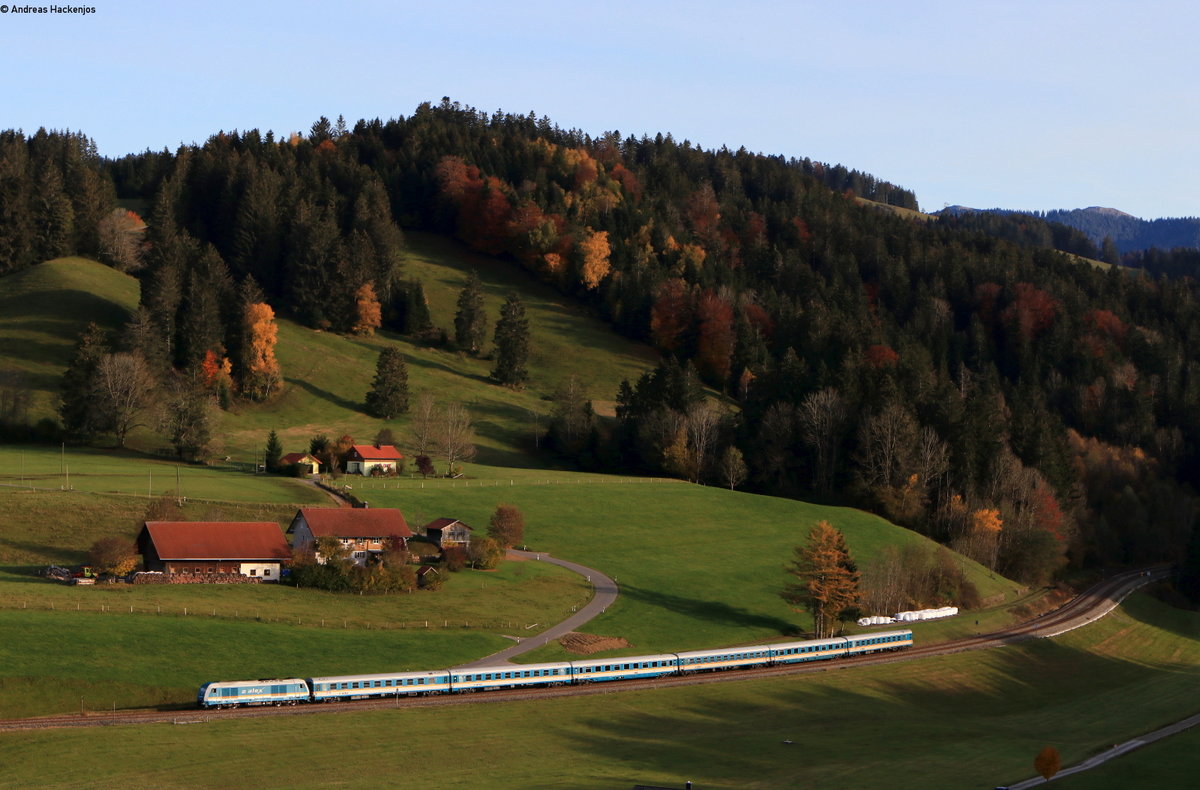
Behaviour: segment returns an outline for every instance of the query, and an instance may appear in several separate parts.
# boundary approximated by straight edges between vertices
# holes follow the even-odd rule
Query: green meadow
[[[240,786],[249,775],[264,788],[370,788],[396,784],[445,788],[627,788],[637,783],[681,787],[689,779],[700,790],[929,788],[991,788],[1033,776],[1032,759],[1046,744],[1061,749],[1065,765],[1190,713],[1200,692],[1200,614],[1178,612],[1139,594],[1109,617],[1057,639],[919,661],[764,680],[528,702],[226,721],[214,716],[200,724],[3,733],[0,748],[22,759],[8,761],[0,786],[63,787],[94,783],[171,788]],[[263,769],[296,763],[296,743],[321,743],[321,752],[355,755],[353,771],[341,761],[313,761],[300,771]],[[1186,786],[1189,775],[1175,767],[1160,775],[1185,780],[1185,785],[1132,782],[1125,787]]]
[[[206,466],[182,463],[129,451],[102,450],[95,448],[36,445],[0,445],[0,485],[9,490],[69,491],[130,496],[145,501],[167,495],[190,499],[272,504],[325,504],[331,501],[325,493],[298,480],[272,475],[257,475],[227,466]]]
[[[532,452],[534,427],[544,430],[549,407],[545,399],[573,373],[582,376],[593,398],[611,402],[622,379],[635,379],[657,363],[657,356],[649,347],[618,337],[607,325],[561,295],[510,264],[469,252],[459,244],[432,235],[416,233],[409,235],[403,276],[424,282],[434,324],[453,333],[455,303],[469,270],[476,269],[483,280],[490,339],[479,359],[448,349],[430,348],[386,331],[365,339],[315,331],[280,317],[277,354],[284,377],[282,391],[267,404],[240,402],[221,414],[211,455],[251,465],[271,429],[277,430],[287,452],[307,450],[309,439],[316,434],[349,435],[366,442],[386,425],[402,436],[407,426],[406,416],[385,424],[362,411],[380,350],[388,346],[400,347],[408,360],[411,392],[430,390],[440,400],[467,403],[475,419],[481,463],[546,468],[550,460]],[[22,370],[35,393],[30,419],[56,418],[60,380],[78,335],[90,320],[116,332],[138,304],[138,283],[134,278],[80,257],[54,260],[0,279],[0,369]],[[520,392],[490,383],[491,328],[509,291],[520,291],[530,320],[533,380]],[[131,435],[129,445],[135,449],[156,453],[165,447],[163,439],[143,427]]]
[[[57,417],[59,381],[72,355],[76,339],[91,320],[104,327],[117,327],[126,321],[138,303],[139,288],[136,280],[97,262],[77,257],[58,259],[0,278],[0,370],[14,370],[22,373],[33,394],[30,414],[32,421],[45,417]]]
[[[417,524],[442,516],[458,518],[478,530],[485,529],[492,512],[500,502],[518,505],[525,517],[525,543],[532,549],[595,567],[617,580],[621,595],[616,604],[586,627],[592,633],[626,638],[631,644],[628,654],[750,643],[810,629],[808,616],[792,611],[778,594],[785,581],[784,565],[815,522],[824,518],[843,531],[859,564],[871,561],[887,546],[913,543],[936,548],[928,539],[864,512],[675,482],[648,482],[633,478],[579,477],[554,480],[534,476],[491,479],[444,485],[367,488],[358,492],[376,506],[399,507]],[[1018,586],[961,557],[962,568],[984,597],[1003,596],[1008,606],[1020,592]],[[975,613],[951,626],[937,625],[941,638],[974,631]],[[558,660],[568,655],[556,646],[529,655],[528,660]],[[1008,615],[999,606],[986,623],[1008,622]]]

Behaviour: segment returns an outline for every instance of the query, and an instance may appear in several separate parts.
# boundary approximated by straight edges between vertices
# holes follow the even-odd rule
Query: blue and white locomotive
[[[203,708],[273,705],[467,692],[528,687],[541,687],[691,674],[698,672],[792,664],[902,649],[912,645],[912,630],[897,630],[834,638],[665,654],[546,663],[376,674],[207,683],[200,687],[197,703]]]

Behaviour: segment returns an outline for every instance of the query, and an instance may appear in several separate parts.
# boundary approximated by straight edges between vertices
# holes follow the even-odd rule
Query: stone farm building
[[[398,473],[403,456],[393,445],[353,445],[346,455],[346,473],[368,476],[377,470],[383,474],[394,474]]]
[[[440,518],[431,522],[424,527],[427,537],[442,549],[456,546],[469,546],[471,538],[472,528],[464,523],[455,519],[447,518]]]
[[[280,526],[273,522],[179,522],[158,521],[145,523],[137,538],[137,544],[147,571],[206,576],[239,575],[271,581],[278,581],[283,566],[290,558],[291,552]]]
[[[314,545],[317,538],[332,537],[339,539],[344,547],[348,547],[355,564],[364,565],[369,555],[386,551],[389,539],[398,540],[405,549],[412,534],[400,510],[392,508],[324,508],[310,507],[300,509],[287,529],[287,533],[293,535],[293,546],[298,550],[308,550]]]

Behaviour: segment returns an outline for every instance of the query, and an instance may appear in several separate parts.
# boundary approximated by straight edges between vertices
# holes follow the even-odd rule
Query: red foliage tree
[[[612,168],[610,174],[610,178],[619,183],[627,196],[631,201],[636,202],[640,201],[642,194],[642,187],[639,180],[636,175],[621,164],[617,162]]]
[[[1014,298],[1001,314],[1001,319],[1017,336],[1023,342],[1029,342],[1043,333],[1052,325],[1058,309],[1058,302],[1048,293],[1037,288],[1029,283],[1016,283]]]
[[[728,379],[730,374],[730,362],[733,350],[735,335],[733,328],[733,307],[712,291],[705,291],[699,299],[696,310],[697,328],[697,367],[702,374],[723,385]]]
[[[889,346],[876,344],[869,347],[866,351],[866,357],[867,361],[873,368],[878,369],[895,366],[899,359],[899,354]]]
[[[651,310],[651,336],[656,347],[665,352],[673,352],[679,348],[685,331],[692,323],[692,305],[687,283],[680,278],[672,278],[663,283],[659,288],[655,302]]]

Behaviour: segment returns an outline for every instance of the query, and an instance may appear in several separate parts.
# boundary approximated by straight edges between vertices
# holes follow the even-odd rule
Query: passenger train
[[[374,674],[244,681],[210,682],[199,687],[198,704],[202,708],[309,703],[492,690],[639,679],[731,669],[785,665],[902,649],[912,645],[912,630],[897,630],[852,636],[723,649],[524,665],[511,665]]]

